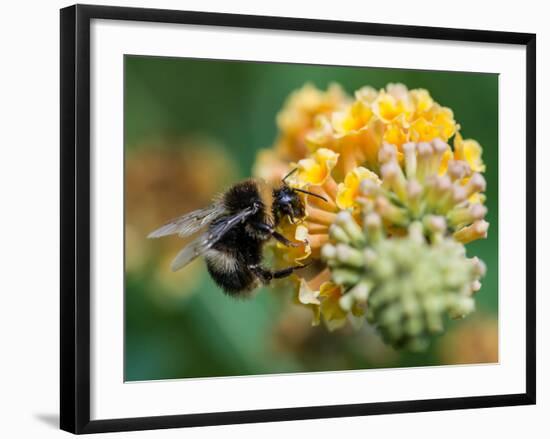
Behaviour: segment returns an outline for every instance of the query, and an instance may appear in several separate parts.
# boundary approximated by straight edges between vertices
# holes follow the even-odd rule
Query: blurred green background
[[[498,74],[488,74],[218,61],[171,58],[125,56],[125,211],[126,215],[125,372],[126,381],[259,374],[481,362],[494,361],[497,355],[498,271]],[[368,326],[356,332],[347,328],[330,334],[323,326],[311,327],[309,314],[293,304],[290,296],[264,289],[249,301],[231,299],[223,294],[208,276],[202,261],[197,261],[176,274],[169,272],[170,260],[186,242],[174,237],[151,241],[145,238],[148,233],[171,218],[208,204],[211,196],[250,174],[257,150],[273,145],[277,133],[275,119],[287,96],[308,81],[323,90],[332,82],[337,82],[350,94],[366,84],[380,89],[390,82],[401,82],[411,88],[426,88],[437,102],[452,109],[464,137],[477,139],[483,147],[486,166],[488,220],[491,224],[488,239],[469,244],[468,253],[484,260],[489,271],[476,298],[478,311],[464,320],[447,322],[448,332],[434,341],[428,352],[417,354],[396,351],[386,346]]]

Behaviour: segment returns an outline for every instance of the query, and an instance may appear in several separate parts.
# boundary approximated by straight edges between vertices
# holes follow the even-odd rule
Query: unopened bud
[[[379,162],[383,164],[388,162],[395,161],[397,156],[397,149],[394,145],[384,142],[378,153],[378,158]]]

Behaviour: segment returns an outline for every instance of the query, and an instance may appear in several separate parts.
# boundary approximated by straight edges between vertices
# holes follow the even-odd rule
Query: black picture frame
[[[293,420],[351,416],[536,404],[536,352],[535,348],[536,254],[536,189],[535,185],[536,141],[536,34],[412,26],[214,13],[102,6],[74,5],[61,10],[60,30],[61,148],[61,219],[60,364],[60,428],[73,433],[89,433]],[[526,392],[515,394],[390,402],[194,414],[117,419],[90,420],[90,130],[90,23],[92,19],[121,20],[296,31],[445,40],[522,45],[526,47],[526,130],[527,160],[526,301]]]

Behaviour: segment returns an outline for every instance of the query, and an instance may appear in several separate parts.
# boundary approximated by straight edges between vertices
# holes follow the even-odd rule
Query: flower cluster
[[[458,131],[459,127],[455,122],[453,112],[448,108],[439,106],[425,89],[408,90],[403,84],[388,84],[387,88],[377,91],[370,87],[363,87],[355,93],[355,100],[343,110],[334,112],[331,116],[321,115],[316,118],[316,127],[307,136],[307,142],[311,149],[328,148],[341,154],[341,158],[335,170],[336,176],[341,178],[360,164],[374,171],[379,170],[378,151],[383,142],[395,145],[401,155],[403,146],[410,141],[417,142],[430,141],[438,137],[446,142]]]
[[[260,154],[255,171],[258,176],[278,176],[293,168],[298,168],[288,181],[291,185],[323,196],[327,201],[314,197],[305,197],[306,217],[299,225],[284,220],[279,231],[304,245],[292,249],[277,243],[274,253],[277,259],[293,263],[309,262],[310,268],[301,271],[296,279],[297,302],[313,310],[313,324],[323,321],[331,331],[349,323],[357,327],[366,319],[379,330],[385,340],[394,347],[418,350],[426,347],[432,334],[442,331],[444,317],[461,318],[474,310],[473,293],[481,289],[480,279],[484,274],[484,264],[477,258],[467,259],[464,244],[486,237],[489,225],[486,221],[484,165],[481,146],[475,140],[462,138],[452,111],[434,101],[426,89],[408,90],[403,84],[390,84],[379,92],[367,86],[355,92],[355,100],[347,99],[339,88],[338,99],[328,99],[336,92],[295,92],[279,116],[280,136],[274,149]],[[291,124],[294,114],[301,134],[292,141],[280,120],[288,117],[285,127]],[[280,139],[285,139],[285,150],[295,153],[286,157],[281,153]],[[323,108],[316,114],[310,109]],[[321,101],[334,104],[320,106]]]

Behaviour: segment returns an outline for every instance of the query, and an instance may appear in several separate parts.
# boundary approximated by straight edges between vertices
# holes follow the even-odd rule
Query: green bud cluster
[[[359,225],[348,211],[342,211],[330,231],[331,242],[322,248],[322,257],[331,269],[333,281],[344,286],[346,292],[339,301],[343,310],[364,309],[368,321],[378,329],[385,341],[394,347],[417,351],[426,349],[432,336],[443,331],[445,317],[462,318],[474,310],[475,304],[472,294],[480,288],[479,279],[484,275],[485,267],[479,259],[466,257],[464,246],[451,238],[443,237],[434,241],[428,241],[425,236],[425,225],[417,221],[408,225],[408,234],[402,237],[386,237],[379,214],[371,212],[362,218],[363,226]]]

